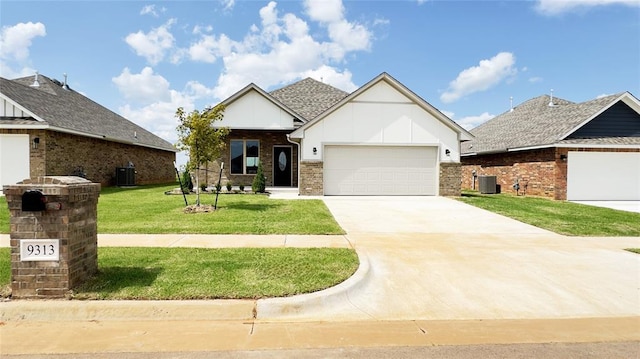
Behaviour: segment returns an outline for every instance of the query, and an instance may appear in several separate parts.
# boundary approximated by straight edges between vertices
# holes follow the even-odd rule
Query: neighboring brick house
[[[520,194],[542,196],[560,200],[640,200],[640,102],[629,91],[580,103],[575,103],[546,95],[531,99],[471,130],[476,139],[462,144],[462,166],[463,188],[479,188],[472,174],[494,176],[503,191],[514,191],[513,185],[518,181]]]
[[[249,85],[223,102],[226,106],[222,125],[232,130],[227,138],[227,150],[221,159],[225,162],[222,181],[230,180],[235,185],[251,186],[258,161],[262,161],[268,186],[297,187],[300,195],[458,195],[460,191],[460,141],[473,138],[469,133],[389,75],[383,73],[350,94],[318,81],[308,78],[269,93],[264,91],[254,84]],[[219,166],[212,165],[213,179],[207,180],[216,182]]]
[[[0,185],[13,184],[29,177],[83,174],[88,179],[106,186],[116,184],[116,169],[134,166],[135,184],[167,183],[175,181],[174,164],[176,151],[173,145],[130,121],[100,105],[72,89],[68,85],[41,75],[11,80],[0,78]],[[126,170],[128,174],[134,171]]]

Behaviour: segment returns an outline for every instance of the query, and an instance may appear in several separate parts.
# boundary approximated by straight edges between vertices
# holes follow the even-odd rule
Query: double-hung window
[[[257,173],[259,158],[259,140],[231,140],[230,146],[231,160],[231,174],[253,174]]]

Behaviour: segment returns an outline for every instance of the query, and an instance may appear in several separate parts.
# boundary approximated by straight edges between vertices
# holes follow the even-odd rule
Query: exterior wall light
[[[312,150],[314,155],[318,154],[317,153],[317,148],[315,147],[314,146]]]
[[[39,137],[35,137],[33,140],[32,144],[32,148],[35,149],[37,149],[40,141]]]
[[[562,154],[561,156],[560,154],[560,160],[562,161],[566,161],[567,159],[567,155]]]
[[[450,150],[449,149],[445,149],[445,154],[446,156],[450,156]]]

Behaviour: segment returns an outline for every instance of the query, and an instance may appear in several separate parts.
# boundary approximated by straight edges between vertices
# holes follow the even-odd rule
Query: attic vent
[[[551,92],[550,97],[550,101],[548,105],[550,107],[551,107],[555,106],[553,102],[553,91],[555,90],[551,89],[550,92]]]
[[[29,86],[34,87],[39,87],[40,85],[38,79],[38,73],[36,70],[35,75],[34,82]]]
[[[67,83],[67,74],[65,73],[63,74],[64,78],[64,84],[62,86],[63,89],[68,90],[69,90],[69,87]]]

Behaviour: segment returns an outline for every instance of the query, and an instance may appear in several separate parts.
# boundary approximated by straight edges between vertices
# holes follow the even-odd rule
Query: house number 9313
[[[26,239],[21,241],[20,246],[20,255],[21,261],[59,261],[59,242],[57,239],[53,240]]]

